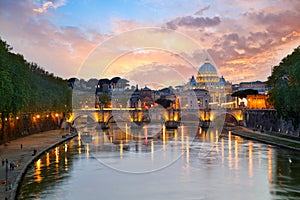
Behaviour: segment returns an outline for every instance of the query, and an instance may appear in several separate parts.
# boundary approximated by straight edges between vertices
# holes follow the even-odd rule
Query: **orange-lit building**
[[[255,95],[247,95],[247,107],[250,109],[267,109],[272,108],[272,105],[269,104],[268,99],[267,101],[268,96],[263,94],[259,94]]]

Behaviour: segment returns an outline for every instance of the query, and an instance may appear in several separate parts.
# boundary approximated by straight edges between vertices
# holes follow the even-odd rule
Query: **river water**
[[[146,127],[139,129],[130,129],[126,124],[121,130],[114,125],[110,129],[103,131],[93,129],[84,129],[79,131],[80,136],[48,152],[38,160],[35,164],[31,166],[21,184],[18,199],[137,199],[252,199],[300,199],[300,157],[298,152],[280,148],[235,136],[229,131],[220,133],[216,130],[206,130],[198,129],[194,135],[195,130],[182,126],[175,130],[167,130],[163,127]]]

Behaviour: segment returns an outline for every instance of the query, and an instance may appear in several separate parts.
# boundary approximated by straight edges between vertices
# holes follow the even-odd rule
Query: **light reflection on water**
[[[189,127],[180,127],[176,130],[169,131],[163,128],[161,133],[148,139],[150,129],[132,130],[126,127],[126,132],[132,134],[126,134],[115,128],[100,133],[94,129],[83,133],[77,138],[52,150],[39,159],[29,170],[24,178],[18,199],[115,199],[119,198],[126,199],[300,199],[300,158],[299,153],[244,139],[226,132],[221,135],[215,131],[211,130],[205,131],[200,129],[196,137],[191,142],[187,133]],[[129,168],[136,169],[143,168],[155,169],[156,162],[167,162],[167,167],[145,173],[134,174],[121,168]],[[141,164],[140,159],[148,165]]]

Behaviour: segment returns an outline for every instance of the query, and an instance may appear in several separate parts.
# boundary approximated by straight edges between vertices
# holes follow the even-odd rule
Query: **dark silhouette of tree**
[[[98,83],[98,79],[94,78],[90,79],[89,79],[86,84],[86,86],[91,88],[95,89]]]
[[[75,83],[76,81],[80,81],[78,79],[73,77],[73,78],[68,79],[67,81],[70,88],[74,89]]]
[[[246,98],[248,94],[249,95],[257,95],[258,93],[258,91],[256,90],[251,89],[247,89],[245,90],[237,91],[231,94],[233,95],[230,96],[235,97],[242,98]]]
[[[158,104],[159,104],[165,108],[169,108],[173,102],[174,101],[172,101],[168,99],[161,98],[159,99],[158,99],[154,102]]]

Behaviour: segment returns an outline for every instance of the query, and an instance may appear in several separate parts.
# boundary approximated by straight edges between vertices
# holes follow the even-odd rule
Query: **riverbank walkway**
[[[64,141],[69,138],[63,137],[66,133],[62,130],[51,130],[53,131],[48,131],[36,134],[34,134],[11,141],[4,145],[0,145],[0,200],[10,199],[11,192],[15,186],[16,181],[18,177],[24,170],[30,161],[41,152],[53,145]],[[6,158],[8,162],[8,184],[6,184]],[[37,152],[33,155],[35,150]]]
[[[248,139],[257,140],[257,141],[282,147],[298,151],[300,151],[300,138],[298,137],[277,133],[264,133],[257,131],[255,131],[241,126],[234,129],[232,130],[232,134],[243,137]]]

